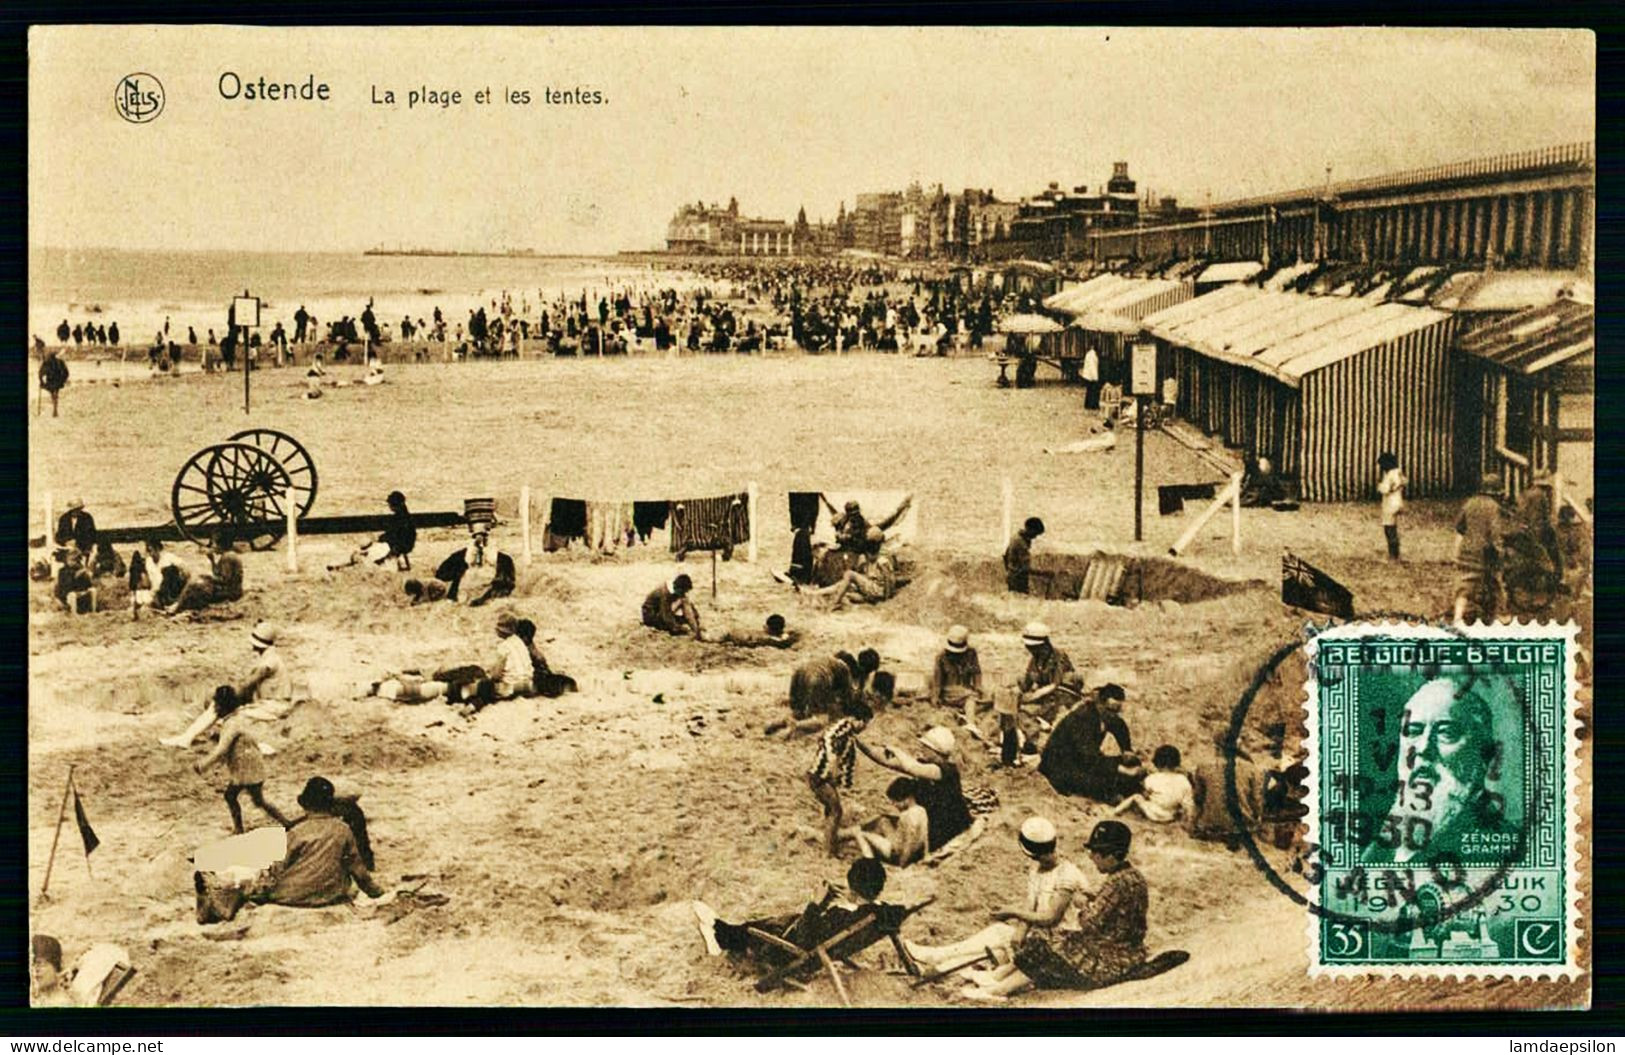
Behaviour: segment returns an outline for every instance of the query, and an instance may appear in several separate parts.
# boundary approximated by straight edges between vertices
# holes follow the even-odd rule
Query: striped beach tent
[[[1171,350],[1172,368],[1180,380],[1179,411],[1187,420],[1251,455],[1269,457],[1281,473],[1298,478],[1301,496],[1308,501],[1350,501],[1374,497],[1379,453],[1394,451],[1410,479],[1409,493],[1419,496],[1449,492],[1454,486],[1455,373],[1449,351],[1456,319],[1432,309],[1351,297],[1323,297],[1231,286],[1147,317],[1143,324]]]

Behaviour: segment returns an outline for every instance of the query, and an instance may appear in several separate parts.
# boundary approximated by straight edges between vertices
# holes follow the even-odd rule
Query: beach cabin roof
[[[1450,319],[1446,312],[1361,298],[1282,293],[1247,287],[1231,287],[1148,317],[1142,323],[1157,337],[1212,358],[1248,367],[1295,388],[1304,376],[1356,355]]]
[[[1479,328],[1459,339],[1457,345],[1459,350],[1509,372],[1530,376],[1564,364],[1579,364],[1595,350],[1595,310],[1593,306],[1566,299],[1517,313],[1490,325]]]
[[[1245,281],[1253,277],[1263,270],[1263,264],[1255,261],[1235,261],[1215,264],[1203,270],[1196,280],[1198,284],[1232,283]]]

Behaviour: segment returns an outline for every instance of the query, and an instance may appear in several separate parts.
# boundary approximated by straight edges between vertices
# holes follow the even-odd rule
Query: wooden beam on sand
[[[380,533],[388,525],[390,518],[388,514],[366,514],[349,516],[307,517],[298,520],[298,531],[303,535],[331,535]],[[98,540],[118,544],[155,540],[166,542],[184,541],[184,537],[173,523],[153,526],[104,528],[98,530]],[[411,513],[412,524],[418,529],[460,526],[466,522],[462,512]]]
[[[1202,528],[1229,503],[1234,502],[1237,511],[1233,529],[1237,532],[1236,539],[1239,547],[1239,495],[1243,473],[1237,472],[1232,474],[1230,481],[1219,493],[1210,505],[1180,536],[1170,548],[1169,553],[1174,556],[1180,556],[1183,550],[1188,547]]]

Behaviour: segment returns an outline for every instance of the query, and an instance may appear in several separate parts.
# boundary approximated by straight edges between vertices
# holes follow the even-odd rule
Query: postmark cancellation
[[[1311,975],[1343,976],[1571,978],[1579,974],[1581,839],[1580,725],[1575,682],[1575,628],[1571,625],[1483,625],[1448,627],[1388,622],[1346,624],[1317,633],[1308,643],[1306,817],[1311,845],[1309,944]]]

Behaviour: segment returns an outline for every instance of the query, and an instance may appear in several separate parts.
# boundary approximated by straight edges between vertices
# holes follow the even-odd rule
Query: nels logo
[[[163,87],[156,77],[150,74],[137,72],[127,75],[118,82],[114,95],[115,109],[122,118],[132,123],[147,123],[157,118],[164,108],[165,98]]]

